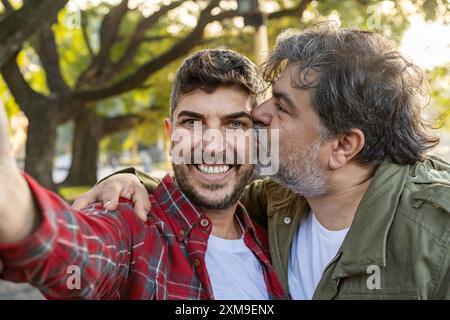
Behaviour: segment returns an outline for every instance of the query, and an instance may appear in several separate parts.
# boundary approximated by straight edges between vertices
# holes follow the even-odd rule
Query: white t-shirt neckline
[[[241,223],[238,219],[242,231],[242,235],[240,239],[224,239],[210,234],[205,259],[206,265],[213,291],[216,300],[268,300],[269,297],[264,276],[264,272],[260,261],[247,246],[244,241],[244,229]]]
[[[310,211],[302,220],[292,242],[288,268],[288,276],[289,292],[292,299],[303,300],[307,300],[312,299],[315,290],[322,277],[324,271],[328,265],[337,254],[350,228],[336,231],[329,230],[322,226],[313,213]]]

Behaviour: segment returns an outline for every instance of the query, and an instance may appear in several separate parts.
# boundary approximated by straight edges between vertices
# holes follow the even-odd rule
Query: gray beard
[[[280,167],[273,179],[279,183],[284,185],[303,197],[315,197],[323,195],[328,192],[327,180],[325,176],[316,164],[320,149],[320,141],[317,141],[309,146],[305,151],[300,159],[295,157],[291,153],[287,154],[284,163],[280,160]]]

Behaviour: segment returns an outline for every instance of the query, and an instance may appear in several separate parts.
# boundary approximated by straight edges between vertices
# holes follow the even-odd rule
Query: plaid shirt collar
[[[169,219],[174,230],[177,236],[178,241],[183,241],[189,234],[191,230],[205,219],[207,219],[209,225],[207,229],[209,233],[212,227],[211,222],[203,212],[179,189],[174,180],[170,175],[166,175],[162,180],[160,184],[153,193],[154,197],[158,201],[162,208],[170,217]],[[262,246],[254,225],[244,206],[240,203],[238,203],[236,214],[242,224],[244,233],[245,234],[249,231],[260,246]]]

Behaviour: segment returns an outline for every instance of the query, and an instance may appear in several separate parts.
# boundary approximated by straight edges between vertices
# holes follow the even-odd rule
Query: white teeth
[[[227,172],[230,168],[231,167],[227,165],[221,166],[212,166],[202,165],[198,165],[197,167],[202,173],[211,174],[221,174]]]

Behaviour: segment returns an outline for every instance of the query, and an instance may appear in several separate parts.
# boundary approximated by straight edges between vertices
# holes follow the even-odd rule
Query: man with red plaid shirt
[[[111,211],[99,203],[77,212],[54,194],[38,185],[32,178],[19,172],[8,150],[7,125],[4,112],[0,109],[0,175],[3,181],[0,187],[0,277],[6,280],[30,283],[37,287],[49,298],[126,299],[284,299],[285,295],[270,264],[265,231],[251,221],[246,211],[238,202],[239,197],[253,173],[254,165],[205,161],[177,163],[173,161],[174,177],[167,175],[150,197],[152,207],[144,224],[134,211],[132,202],[122,201],[117,210]],[[186,151],[200,150],[216,159],[232,154],[244,159],[249,151],[245,146],[231,146],[216,141],[205,145],[205,136],[195,137],[194,130],[199,126],[221,132],[228,130],[244,130],[252,128],[250,111],[258,103],[260,86],[254,65],[243,56],[228,50],[203,50],[188,58],[178,70],[171,97],[171,118],[165,121],[167,133],[172,137],[171,150],[172,158],[180,157],[173,151],[182,146],[184,160],[191,160]]]

